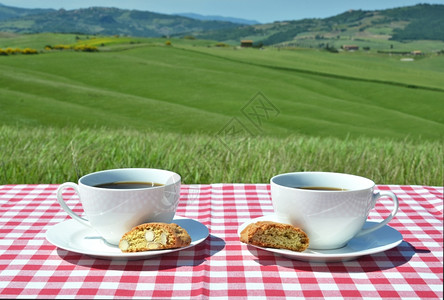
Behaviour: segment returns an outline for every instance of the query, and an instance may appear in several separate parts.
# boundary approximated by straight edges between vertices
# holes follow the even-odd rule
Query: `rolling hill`
[[[0,56],[0,124],[15,126],[84,127],[128,128],[139,130],[153,130],[183,133],[203,133],[216,136],[227,126],[237,125],[247,134],[263,136],[285,136],[296,134],[315,136],[354,137],[377,137],[401,139],[408,137],[434,140],[443,138],[444,129],[443,108],[444,57],[437,55],[422,57],[411,63],[402,62],[398,57],[359,52],[334,54],[326,51],[308,50],[283,50],[268,48],[264,50],[213,47],[211,42],[182,39],[170,39],[171,45],[165,43],[165,39],[102,37],[78,39],[76,35],[59,35],[41,34],[19,36],[0,39],[0,49],[3,43],[21,45],[31,43],[44,45],[50,40],[56,42],[57,37],[65,43],[70,39],[73,44],[103,45],[97,53],[49,50],[36,55],[19,55]]]

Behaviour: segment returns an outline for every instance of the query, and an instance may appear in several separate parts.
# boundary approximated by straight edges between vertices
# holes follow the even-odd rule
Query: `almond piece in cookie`
[[[244,243],[264,247],[286,249],[294,251],[301,252],[308,248],[309,244],[309,239],[305,232],[298,228],[292,225],[268,221],[260,221],[248,225],[241,233],[240,240]]]
[[[191,238],[185,229],[174,223],[169,224],[167,223],[144,223],[133,228],[128,232],[124,234],[119,243],[119,247],[122,252],[139,252],[143,251],[167,249],[178,248],[188,246],[191,242]]]

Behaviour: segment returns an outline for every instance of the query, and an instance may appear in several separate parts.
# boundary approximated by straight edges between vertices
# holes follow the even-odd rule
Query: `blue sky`
[[[352,9],[373,10],[390,8],[413,5],[420,3],[439,4],[444,4],[444,0],[420,1],[422,0],[341,0],[337,1],[327,0],[215,0],[105,0],[0,0],[1,4],[11,6],[31,8],[41,8],[70,9],[85,8],[93,6],[115,7],[127,9],[136,9],[169,14],[191,12],[206,15],[216,15],[254,20],[264,23],[286,20],[297,20],[305,18],[322,18],[332,16],[346,11]]]

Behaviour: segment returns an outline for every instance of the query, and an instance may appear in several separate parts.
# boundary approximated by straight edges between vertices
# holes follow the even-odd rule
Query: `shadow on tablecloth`
[[[148,259],[136,260],[114,260],[100,259],[58,248],[57,252],[60,258],[69,263],[79,266],[95,269],[110,270],[133,271],[153,271],[173,269],[185,266],[189,266],[194,267],[200,265],[205,262],[207,258],[221,251],[225,248],[225,241],[220,238],[210,234],[205,241],[191,248],[185,249],[181,251],[174,252]]]
[[[339,273],[370,272],[374,272],[386,270],[399,267],[409,262],[414,255],[426,255],[432,252],[428,249],[424,248],[417,248],[409,242],[403,241],[396,247],[384,252],[363,256],[355,260],[342,262],[310,262],[294,260],[260,249],[250,246],[248,246],[249,251],[256,257],[255,261],[264,266],[277,266],[311,272],[334,272]]]

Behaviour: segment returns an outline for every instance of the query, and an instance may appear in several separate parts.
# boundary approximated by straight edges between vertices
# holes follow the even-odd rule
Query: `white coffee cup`
[[[304,230],[310,239],[309,249],[336,249],[345,246],[352,238],[362,236],[383,227],[394,217],[398,209],[398,200],[395,194],[387,191],[375,192],[375,183],[369,179],[363,177],[347,174],[324,172],[297,172],[277,175],[271,178],[271,196],[275,213],[281,219]],[[393,202],[391,214],[378,224],[366,229],[362,229],[368,217],[369,213],[374,207],[377,200],[383,196],[389,196]],[[338,188],[343,190],[300,189],[303,187],[311,187]]]
[[[57,191],[57,199],[62,208],[75,220],[84,225],[92,228],[110,244],[118,245],[119,241],[124,234],[135,226],[148,222],[172,222],[179,202],[181,178],[178,174],[166,170],[142,168],[129,168],[125,169],[116,169],[100,171],[86,175],[80,178],[77,183],[67,182],[60,185]],[[62,193],[67,188],[72,188],[79,196],[86,218],[81,217],[72,211],[64,201]],[[148,182],[160,184],[160,186],[141,188],[120,189],[97,187],[97,185],[116,182]]]

